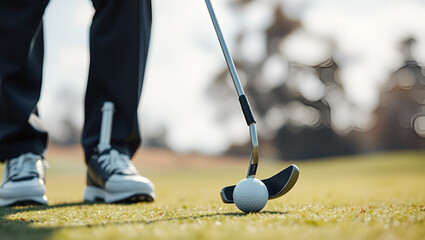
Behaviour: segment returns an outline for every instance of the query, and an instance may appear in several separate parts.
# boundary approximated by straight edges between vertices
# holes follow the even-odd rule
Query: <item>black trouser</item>
[[[111,140],[113,147],[126,154],[133,155],[140,144],[140,138],[137,115],[137,110],[141,92],[149,44],[152,17],[150,0],[92,0],[96,12],[93,19],[90,31],[90,64],[88,81],[85,100],[85,120],[82,138],[82,143],[87,161],[94,152],[99,140],[101,117],[101,107],[105,101],[112,101],[115,105],[115,110]],[[37,105],[40,95],[44,51],[43,46],[43,35],[42,18],[49,0],[0,0],[0,162],[28,152],[44,155],[47,142],[47,134],[42,128],[38,127]]]

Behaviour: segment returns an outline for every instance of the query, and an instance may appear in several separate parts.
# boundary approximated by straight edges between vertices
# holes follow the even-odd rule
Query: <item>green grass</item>
[[[59,157],[50,159],[51,167],[48,171],[48,194],[50,205],[46,207],[26,207],[0,208],[0,240],[15,239],[149,239],[369,239],[373,240],[386,239],[425,239],[425,152],[400,152],[329,159],[299,163],[301,172],[299,180],[294,189],[286,195],[278,199],[270,201],[262,212],[255,214],[243,214],[235,206],[221,203],[218,193],[223,186],[236,183],[243,178],[247,167],[247,162],[229,166],[204,167],[200,168],[183,167],[168,169],[138,166],[142,173],[153,180],[156,184],[158,200],[150,204],[117,205],[87,204],[81,202],[85,178],[85,170],[83,164],[77,161],[68,161]],[[274,174],[288,164],[261,159],[258,177],[263,178]]]

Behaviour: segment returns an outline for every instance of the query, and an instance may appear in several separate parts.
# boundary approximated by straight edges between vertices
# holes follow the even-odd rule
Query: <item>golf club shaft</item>
[[[110,144],[113,116],[114,108],[114,104],[111,102],[105,102],[101,110],[102,111],[102,115],[101,128],[100,137],[98,147],[99,154],[105,150],[111,147]]]
[[[237,92],[239,96],[244,95],[244,91],[241,84],[236,68],[225,41],[220,27],[214,11],[211,3],[210,0],[205,0],[210,16],[216,32],[219,41],[226,61]]]
[[[259,153],[259,146],[257,134],[256,125],[257,124],[253,123],[249,125],[250,135],[252,147],[252,151],[251,156],[250,163],[247,174],[247,177],[255,177],[258,165]]]
[[[224,56],[231,76],[238,95],[239,99],[245,119],[249,127],[252,146],[252,151],[250,163],[248,170],[247,177],[255,177],[257,169],[258,163],[258,153],[259,149],[257,133],[256,127],[256,123],[250,106],[247,98],[245,94],[241,83],[233,60],[231,56],[226,43],[210,0],[205,0],[214,28],[222,50]]]

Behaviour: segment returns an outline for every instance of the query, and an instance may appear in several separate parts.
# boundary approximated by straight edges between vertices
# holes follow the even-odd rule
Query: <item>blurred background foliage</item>
[[[338,59],[338,47],[332,44],[326,60],[316,65],[308,65],[288,61],[281,49],[281,45],[287,36],[301,27],[300,23],[286,16],[281,5],[274,5],[274,19],[264,31],[267,53],[264,58],[254,61],[248,55],[236,54],[236,64],[241,74],[247,81],[245,86],[248,97],[255,100],[251,101],[257,117],[257,121],[264,131],[259,133],[262,150],[284,159],[303,159],[381,151],[407,149],[419,149],[424,147],[425,125],[425,69],[416,62],[411,53],[416,40],[407,36],[400,44],[400,51],[404,57],[403,63],[380,88],[380,98],[379,105],[369,113],[363,113],[347,96],[345,87],[340,78]],[[216,103],[226,107],[226,102],[234,100],[227,84],[230,80],[226,69],[223,69],[217,76],[212,85],[212,97],[224,92],[226,98],[222,98]],[[231,153],[246,152],[249,148],[249,142],[242,146],[233,146],[227,151]],[[242,31],[237,38],[239,47],[250,33]],[[235,8],[243,8],[252,1],[243,0],[234,2]],[[234,109],[223,109],[222,117],[232,113]],[[272,73],[275,64],[286,70]],[[236,49],[238,54],[244,49]],[[364,114],[370,116],[357,116]]]

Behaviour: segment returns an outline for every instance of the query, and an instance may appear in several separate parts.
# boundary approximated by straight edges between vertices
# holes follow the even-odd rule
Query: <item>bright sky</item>
[[[249,29],[250,37],[243,44],[245,55],[260,58],[264,53],[264,39],[259,33],[271,19],[269,5],[275,2],[280,2],[291,16],[299,18],[303,24],[303,28],[296,32],[284,42],[282,49],[288,59],[308,64],[315,63],[326,57],[330,47],[324,39],[332,39],[337,44],[342,65],[342,77],[350,98],[367,112],[377,105],[378,95],[377,87],[387,78],[389,73],[399,66],[402,59],[397,48],[397,43],[409,34],[417,38],[416,53],[417,60],[425,64],[425,1],[415,0],[257,0],[242,11],[235,11],[226,7],[227,0],[214,0],[213,4],[220,22],[230,50],[235,49],[233,38],[240,28]],[[177,1],[153,0],[154,16],[152,41],[140,110],[142,133],[146,136],[152,135],[163,128],[167,129],[167,142],[174,149],[180,151],[200,151],[206,153],[220,153],[232,142],[244,142],[249,136],[242,114],[236,114],[223,125],[217,117],[217,106],[212,103],[210,98],[206,97],[207,87],[217,70],[222,68],[225,63],[203,0],[181,0]],[[89,0],[52,0],[45,15],[46,49],[45,78],[40,106],[41,114],[51,134],[58,137],[67,133],[59,121],[68,111],[73,113],[68,115],[81,126],[83,115],[83,99],[88,67],[88,30],[93,10]],[[287,71],[279,68],[279,64],[271,64],[270,73]],[[235,92],[235,112],[240,111]],[[64,89],[75,92],[75,96],[64,94]]]

